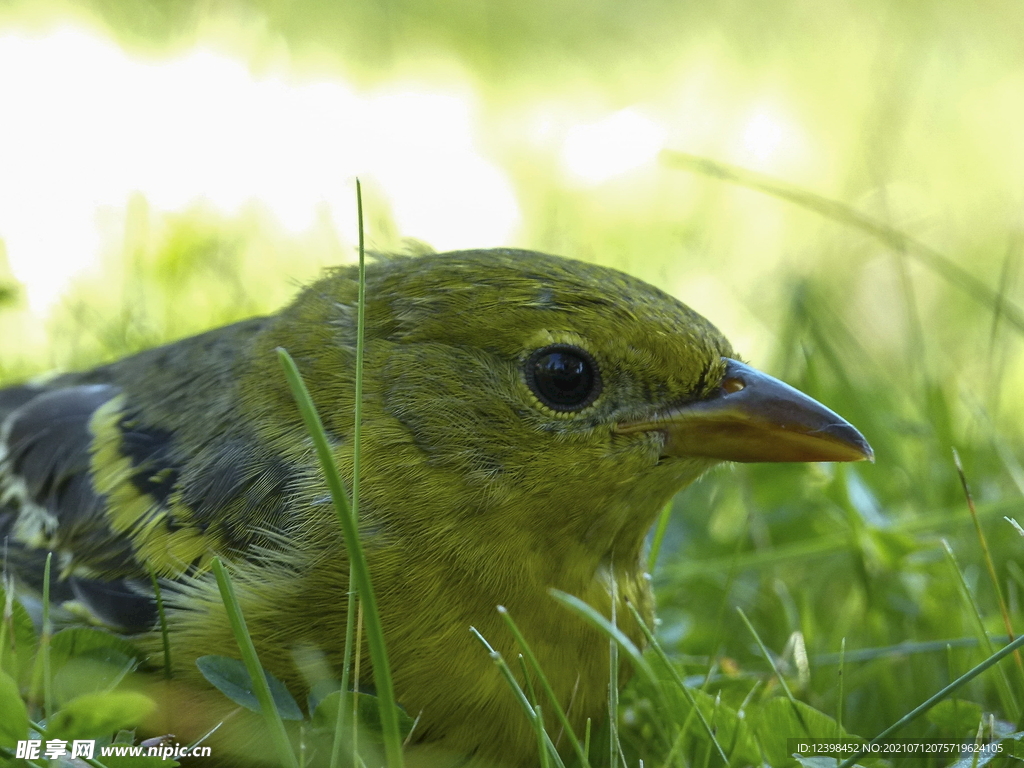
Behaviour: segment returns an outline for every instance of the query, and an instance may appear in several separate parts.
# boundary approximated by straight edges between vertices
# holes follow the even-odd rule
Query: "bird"
[[[874,459],[869,443],[853,426],[816,400],[741,361],[718,328],[668,293],[615,269],[522,249],[487,249],[376,258],[365,269],[365,344],[362,389],[359,527],[381,616],[397,701],[416,721],[407,749],[425,765],[537,766],[537,735],[492,660],[471,633],[472,627],[508,659],[520,651],[496,607],[503,606],[529,643],[576,733],[608,717],[608,637],[554,602],[552,588],[576,596],[608,617],[614,606],[622,631],[641,647],[644,637],[627,606],[651,625],[655,611],[644,545],[655,518],[676,493],[721,462],[835,462]],[[227,562],[260,662],[298,696],[309,683],[301,661],[313,653],[336,679],[341,673],[350,564],[321,468],[279,363],[279,348],[291,354],[321,416],[336,467],[352,487],[359,270],[351,266],[330,270],[277,313],[235,323],[91,369],[0,389],[0,534],[14,568],[27,583],[37,578],[42,555],[53,552],[53,595],[111,628],[135,636],[159,667],[161,656],[150,574],[164,581],[173,674],[202,687],[194,659],[207,654],[240,655],[209,565],[215,556]],[[362,680],[372,687],[372,667],[363,650]]]

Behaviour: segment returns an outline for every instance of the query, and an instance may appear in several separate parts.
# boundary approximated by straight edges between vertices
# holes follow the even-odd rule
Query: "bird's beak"
[[[728,368],[719,389],[710,397],[671,409],[648,420],[618,424],[615,431],[622,433],[661,431],[666,437],[663,455],[681,457],[700,457],[737,462],[827,462],[873,460],[873,450],[857,429],[828,408],[785,383],[735,360],[724,358]]]

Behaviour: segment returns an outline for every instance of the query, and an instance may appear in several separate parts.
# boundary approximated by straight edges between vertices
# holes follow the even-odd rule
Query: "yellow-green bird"
[[[495,608],[504,605],[529,641],[576,731],[607,718],[608,640],[551,598],[552,587],[576,596],[607,614],[617,594],[619,622],[638,644],[643,635],[628,619],[627,600],[652,620],[652,595],[645,566],[644,537],[667,500],[710,467],[722,461],[853,461],[872,457],[867,441],[842,418],[802,393],[738,361],[728,341],[708,321],[664,292],[618,271],[539,253],[502,249],[383,259],[367,267],[360,529],[380,607],[398,702],[417,720],[409,755],[499,766],[537,766],[537,735],[470,626],[510,659],[519,651]],[[155,664],[162,664],[148,589],[150,570],[168,580],[171,655],[179,677],[197,679],[196,656],[239,654],[208,565],[215,554],[228,560],[261,663],[297,693],[304,694],[303,660],[319,656],[334,677],[340,676],[350,578],[346,550],[314,450],[280,367],[277,348],[290,351],[312,393],[343,477],[351,482],[358,282],[354,267],[328,273],[277,314],[230,325],[91,370],[0,390],[0,530],[14,563],[37,561],[32,552],[53,551],[60,571],[55,593],[84,606],[105,623],[149,637]],[[368,657],[363,656],[361,678],[373,684]]]

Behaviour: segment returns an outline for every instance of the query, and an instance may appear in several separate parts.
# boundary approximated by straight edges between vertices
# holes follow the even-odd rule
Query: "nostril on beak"
[[[745,388],[745,384],[741,379],[734,377],[730,377],[723,380],[722,385],[722,389],[728,394],[730,394],[741,391]]]

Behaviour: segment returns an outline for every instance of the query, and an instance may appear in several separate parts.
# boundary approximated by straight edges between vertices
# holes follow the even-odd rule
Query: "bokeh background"
[[[356,176],[364,183],[368,243],[383,251],[518,245],[618,267],[656,284],[711,318],[750,362],[805,389],[857,423],[877,449],[874,466],[742,467],[721,470],[677,498],[655,569],[663,642],[689,675],[732,712],[778,694],[778,683],[734,607],[744,608],[799,697],[864,736],[878,732],[981,659],[1021,620],[1024,540],[1003,516],[1024,520],[1021,249],[1024,175],[1024,9],[1012,1],[712,2],[524,0],[298,2],[189,0],[6,1],[0,16],[0,381],[89,365],[279,306],[324,266],[354,260]],[[915,724],[907,733],[964,735],[986,714],[992,727],[1017,727],[1024,702],[1024,670],[1012,660],[961,691],[962,706]],[[649,699],[635,689],[624,696],[623,721],[640,755],[659,757]],[[992,580],[952,457],[958,449],[991,555]]]

